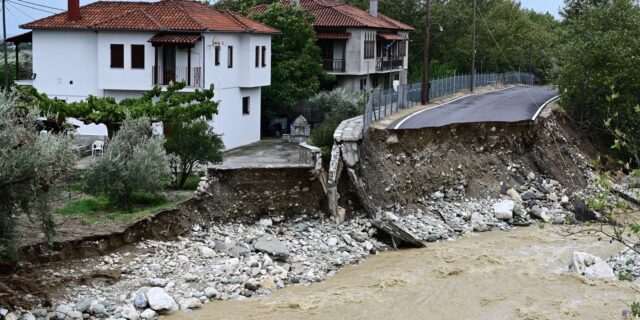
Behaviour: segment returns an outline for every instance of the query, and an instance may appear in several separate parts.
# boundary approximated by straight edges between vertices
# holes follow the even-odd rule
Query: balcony
[[[202,77],[202,67],[182,67],[166,68],[162,66],[153,66],[153,76],[152,80],[154,85],[169,85],[169,84],[183,81],[187,83],[187,87],[196,87],[203,88]]]
[[[345,59],[323,59],[323,67],[325,71],[330,72],[345,72]]]
[[[404,58],[378,58],[376,61],[376,70],[379,71],[387,71],[392,70],[403,69],[404,67]]]

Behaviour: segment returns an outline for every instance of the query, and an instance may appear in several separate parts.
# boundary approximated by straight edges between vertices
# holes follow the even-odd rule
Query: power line
[[[36,19],[22,10],[18,7],[11,3],[10,2],[11,7],[15,9],[24,15],[32,20],[36,20]]]
[[[57,12],[54,12],[47,10],[35,7],[21,3],[12,1],[13,0],[7,0],[7,2],[25,7],[35,10],[40,11],[47,13],[53,14],[57,14]]]
[[[66,10],[54,7],[44,5],[28,1],[24,0],[16,0],[18,1],[29,4],[45,8],[61,11],[66,11]]]

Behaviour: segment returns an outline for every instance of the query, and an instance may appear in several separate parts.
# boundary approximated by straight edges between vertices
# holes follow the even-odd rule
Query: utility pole
[[[431,0],[426,0],[425,7],[425,25],[424,48],[423,73],[421,104],[425,105],[429,102],[430,98],[429,94],[430,88],[429,62],[430,62],[429,56],[430,46],[430,23],[431,25],[430,4]]]
[[[8,64],[8,53],[6,40],[7,36],[6,31],[6,0],[2,0],[2,17],[3,29],[3,33],[4,65],[4,77],[5,89],[5,93],[8,93],[9,89],[9,79],[8,75],[9,71]]]
[[[473,14],[472,37],[472,61],[471,74],[470,91],[474,93],[475,86],[476,64],[477,38],[476,40],[477,32],[477,0],[473,0]]]

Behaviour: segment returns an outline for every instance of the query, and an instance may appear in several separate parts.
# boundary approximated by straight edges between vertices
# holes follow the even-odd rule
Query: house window
[[[229,46],[228,49],[228,68],[233,68],[233,46]]]
[[[215,66],[219,66],[221,58],[220,60],[221,47],[218,45],[217,44],[214,48],[214,58]]]
[[[395,74],[394,76],[394,80],[397,81],[401,80],[400,79],[400,74]]]
[[[266,67],[267,66],[266,57],[266,50],[267,50],[266,46],[262,46],[261,52],[262,56],[262,67]]]
[[[360,90],[366,90],[367,86],[367,80],[366,78],[362,78],[361,80],[360,78]]]
[[[245,115],[249,115],[250,113],[250,97],[243,97],[242,104],[242,114]]]
[[[404,58],[406,55],[407,41],[400,41],[398,46],[399,56],[400,57]]]
[[[111,62],[110,67],[113,68],[124,68],[124,45],[122,44],[111,44],[110,47],[110,52]]]
[[[134,69],[144,69],[145,67],[145,46],[143,45],[131,45],[131,68]]]
[[[258,68],[260,67],[260,46],[256,46],[255,49],[255,67]]]
[[[365,32],[364,53],[364,59],[374,59],[375,57],[375,34],[373,33],[367,32],[366,34]]]

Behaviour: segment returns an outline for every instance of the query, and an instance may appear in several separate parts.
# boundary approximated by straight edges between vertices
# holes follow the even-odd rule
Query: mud
[[[206,305],[199,312],[174,314],[169,319],[421,319],[619,319],[630,303],[640,298],[632,284],[616,280],[587,280],[567,271],[567,265],[573,251],[583,251],[605,257],[615,254],[621,246],[600,241],[594,236],[581,235],[568,237],[558,235],[559,227],[548,226],[543,229],[535,227],[517,229],[511,232],[494,232],[471,236],[452,242],[432,244],[427,248],[383,253],[369,259],[361,265],[343,269],[335,276],[322,283],[308,287],[296,286],[277,291],[271,296],[239,302],[216,302]]]

